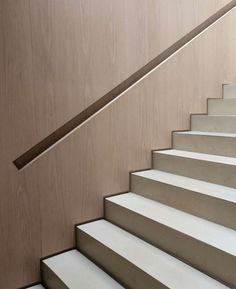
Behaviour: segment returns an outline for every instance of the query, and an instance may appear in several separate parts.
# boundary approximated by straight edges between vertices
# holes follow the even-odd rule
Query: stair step
[[[128,193],[112,197],[106,199],[105,206],[106,218],[113,223],[138,236],[156,246],[170,253],[209,274],[235,286],[236,286],[236,277],[235,273],[236,263],[236,231],[216,224],[192,215],[173,208],[133,193]]]
[[[236,188],[236,180],[235,176],[236,168],[236,158],[215,155],[200,153],[191,152],[179,150],[171,149],[172,150],[154,151],[153,156],[154,169],[155,169],[184,176],[201,180],[213,183],[230,187]]]
[[[53,289],[61,289],[65,288],[76,289],[80,288],[85,289],[120,289],[124,288],[108,275],[83,255],[76,250],[71,250],[64,253],[49,258],[42,261],[42,265],[43,279],[48,288]]]
[[[231,98],[233,99],[208,99],[208,114],[211,115],[236,115],[236,98]]]
[[[236,115],[192,115],[191,118],[191,130],[197,131],[214,132],[232,133],[236,133]]]
[[[214,222],[236,230],[236,189],[194,179],[157,170],[148,170],[131,174],[131,188],[132,192],[139,194],[143,196],[195,215]]]
[[[232,157],[236,157],[236,134],[225,133],[209,132],[189,131],[184,132],[174,132],[173,137],[173,148],[176,149],[188,151],[204,153]]]
[[[162,289],[166,288],[177,289],[190,289],[205,288],[210,289],[223,288],[227,287],[206,275],[175,258],[118,227],[104,220],[100,220],[77,227],[77,239],[79,249],[89,256],[119,280],[127,287],[133,289],[144,289],[142,288],[154,289],[158,288]]]
[[[236,85],[234,84],[224,84],[223,87],[223,97],[228,99],[229,98],[236,98]]]

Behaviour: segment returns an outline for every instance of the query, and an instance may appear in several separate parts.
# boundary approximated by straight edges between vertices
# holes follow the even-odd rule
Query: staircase
[[[208,103],[208,115],[191,115],[191,131],[173,133],[173,149],[153,152],[153,169],[131,174],[131,192],[111,197],[105,199],[105,219],[99,220],[78,226],[76,232],[77,250],[72,250],[49,258],[42,261],[42,272],[44,284],[50,289],[62,289],[66,288],[77,289],[111,289],[115,288],[148,289],[170,288],[175,289],[211,289],[236,288],[236,107],[236,87],[228,85],[224,87],[224,99],[210,99]],[[43,287],[31,287],[37,289]]]

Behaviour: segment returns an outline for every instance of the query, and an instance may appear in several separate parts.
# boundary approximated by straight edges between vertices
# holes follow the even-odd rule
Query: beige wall
[[[1,20],[1,29],[0,40],[2,46],[4,77],[1,85],[5,101],[1,104],[11,110],[14,105],[14,114],[4,115],[11,127],[11,133],[18,135],[11,153],[14,160],[23,153],[107,92],[149,61],[224,5],[230,0],[128,0],[6,0],[1,0],[0,6]],[[11,141],[10,135],[7,141]]]
[[[22,153],[86,107],[127,77],[229,1],[183,1],[124,1],[87,0],[81,1],[5,0],[0,2],[0,149],[1,153],[0,176],[1,199],[0,206],[0,288],[15,288],[39,280],[39,258],[74,246],[74,233],[73,226],[77,223],[102,216],[102,196],[129,190],[129,171],[150,167],[151,150],[170,146],[170,130],[189,128],[189,112],[205,111],[207,97],[221,97],[221,84],[225,82],[236,82],[235,63],[236,36],[234,30],[236,23],[236,11],[232,12],[150,75],[50,150],[29,166],[18,172],[11,162]]]

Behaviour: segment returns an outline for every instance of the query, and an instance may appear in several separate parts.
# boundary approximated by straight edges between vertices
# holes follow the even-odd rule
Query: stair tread
[[[170,155],[188,158],[193,159],[206,161],[210,162],[221,163],[231,165],[236,165],[236,158],[210,154],[193,152],[189,151],[180,150],[172,149],[167,149],[169,150],[155,151],[153,152],[156,154],[161,154]]]
[[[183,131],[173,132],[176,134],[193,135],[199,135],[210,136],[223,137],[236,138],[236,133],[229,133],[213,132],[197,131],[192,130],[190,131]]]
[[[136,172],[132,174],[148,179],[159,182],[168,184],[185,189],[193,191],[199,193],[207,195],[220,199],[234,203],[236,203],[236,189],[216,184],[195,179],[188,177],[183,176],[162,171],[156,170],[145,170],[147,171]]]
[[[200,131],[216,132],[229,133],[236,133],[236,129],[235,125],[236,121],[236,114],[226,114],[221,113],[217,114],[213,113],[215,114],[201,115],[192,115],[191,118],[191,130]]]
[[[133,193],[124,194],[108,198],[107,200],[117,204],[141,215],[149,219],[162,224],[175,230],[183,233],[223,251],[228,253],[236,257],[236,231],[198,217],[163,204]]]
[[[211,289],[222,288],[228,288],[215,280],[175,258],[155,247],[114,225],[104,220],[101,220],[78,226],[79,229],[109,248],[119,255],[163,284],[168,288],[175,289],[189,289],[206,288]]]
[[[120,289],[124,288],[92,262],[79,252],[76,250],[71,250],[66,252],[44,260],[43,261],[63,282],[68,288],[72,289],[76,289],[79,287],[85,289],[112,289],[110,288]]]

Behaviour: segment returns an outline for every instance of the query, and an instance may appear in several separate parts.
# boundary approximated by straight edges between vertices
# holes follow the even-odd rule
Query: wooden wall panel
[[[20,256],[23,250],[25,258],[30,258],[29,263],[25,260],[25,270],[29,264],[33,264],[31,273],[22,270],[22,274],[28,275],[28,280],[33,281],[37,276],[37,258],[74,246],[74,224],[102,216],[102,196],[128,190],[129,172],[133,170],[150,167],[151,150],[170,146],[170,134],[173,129],[189,129],[189,112],[204,112],[206,108],[206,97],[220,97],[222,82],[236,82],[236,61],[234,55],[236,44],[236,38],[234,30],[236,23],[236,9],[186,47],[171,59],[81,127],[72,134],[46,153],[35,162],[18,173],[12,172],[15,179],[10,190],[12,197],[17,197],[16,203],[21,209],[16,209],[13,205],[12,210],[18,212],[16,218],[22,218],[17,227],[9,220],[10,230],[5,228],[12,235],[12,250],[19,244],[19,251],[15,250],[11,262],[18,256],[17,265],[19,270],[22,260]]]
[[[171,131],[179,129],[189,129],[189,112],[206,112],[206,97],[221,97],[222,82],[236,82],[236,60],[233,54],[227,53],[236,48],[236,37],[233,32],[236,24],[236,9],[217,24],[186,47],[171,59],[142,81],[119,98],[61,142],[19,173],[23,179],[28,192],[33,191],[39,191],[42,211],[42,254],[47,255],[73,245],[74,233],[71,229],[75,223],[102,216],[102,196],[128,190],[129,171],[150,167],[151,150],[170,146]]]
[[[3,48],[0,53],[4,55],[5,61],[3,69],[5,74],[5,92],[2,97],[6,100],[0,112],[10,125],[9,137],[7,143],[12,142],[12,135],[16,136],[13,146],[9,147],[14,160],[49,134],[102,96],[192,29],[230,1],[226,0],[144,0],[45,0],[0,0],[0,6]]]
[[[103,196],[128,190],[129,171],[150,167],[151,150],[170,146],[170,130],[189,128],[189,113],[204,111],[206,107],[206,97],[221,97],[221,84],[225,82],[236,82],[235,61],[236,36],[234,30],[236,23],[236,11],[232,12],[141,82],[126,93],[29,166],[18,172],[11,162],[22,152],[86,106],[156,54],[184,33],[228,1],[174,1],[180,5],[175,18],[173,1],[92,1],[1,0],[0,5],[0,148],[1,155],[0,174],[0,190],[1,194],[0,209],[0,288],[11,289],[39,280],[39,258],[74,246],[74,233],[73,226],[77,223],[102,216],[102,200]],[[100,17],[106,32],[96,35],[94,30],[100,22]],[[166,21],[166,39],[163,35],[163,26],[157,25],[159,21]],[[109,40],[108,44],[100,42],[104,33]],[[152,5],[145,9],[135,8],[137,4],[142,5]],[[165,8],[167,15],[166,19],[161,12]],[[108,10],[101,11],[103,7],[104,2]],[[159,29],[158,34],[153,21]],[[196,4],[190,7],[190,2]],[[142,31],[144,25],[146,30]]]

